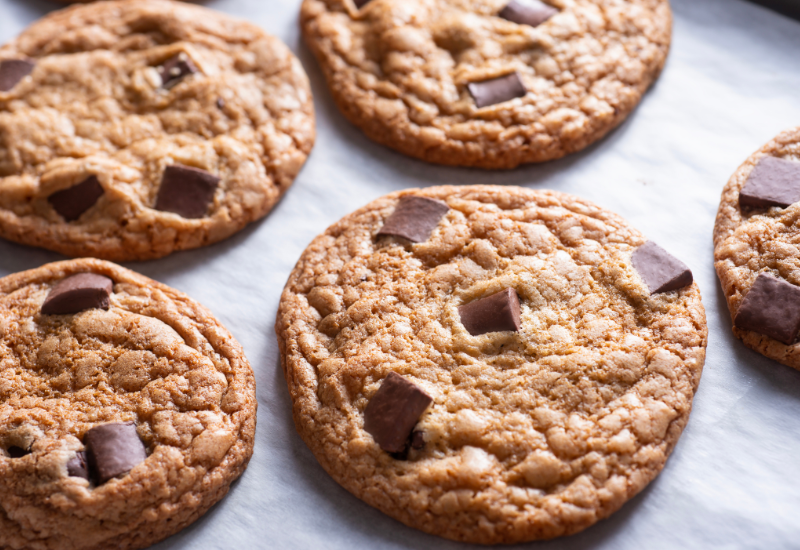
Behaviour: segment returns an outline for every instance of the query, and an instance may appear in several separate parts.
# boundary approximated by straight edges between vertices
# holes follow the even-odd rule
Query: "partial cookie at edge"
[[[606,8],[596,0],[550,1],[560,11],[535,28],[498,17],[507,1],[447,0],[371,0],[359,10],[348,0],[304,0],[300,13],[305,40],[316,55],[338,107],[346,117],[372,139],[407,155],[435,163],[508,170],[523,163],[548,161],[580,150],[607,134],[627,117],[663,68],[670,47],[672,18],[668,0],[645,1],[635,0]],[[519,73],[528,95],[479,109],[467,90],[469,84]]]

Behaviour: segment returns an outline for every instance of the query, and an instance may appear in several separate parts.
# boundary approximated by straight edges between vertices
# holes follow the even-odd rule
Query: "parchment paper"
[[[800,549],[800,373],[751,352],[733,337],[729,315],[713,267],[712,229],[721,189],[740,162],[782,130],[800,124],[800,24],[743,0],[673,0],[675,21],[672,51],[663,75],[628,121],[597,145],[560,161],[501,173],[431,166],[402,156],[369,141],[337,112],[309,50],[301,42],[298,24],[299,0],[214,0],[205,5],[253,21],[284,40],[301,59],[311,79],[318,116],[318,142],[306,166],[280,205],[267,217],[220,245],[126,266],[183,291],[210,308],[243,345],[256,373],[259,405],[256,447],[250,466],[225,499],[191,527],[157,546],[158,550],[280,548],[368,549],[469,547],[409,529],[351,496],[328,477],[295,432],[273,327],[280,293],[292,266],[311,239],[342,216],[388,192],[419,185],[492,183],[554,189],[580,195],[616,212],[690,265],[702,291],[710,331],[707,361],[688,427],[660,476],[615,515],[580,534],[550,542],[521,545],[517,548],[626,550],[688,548],[723,549],[733,548]],[[48,0],[0,0],[0,40],[5,42],[57,4]],[[57,254],[0,241],[0,276],[63,259]]]

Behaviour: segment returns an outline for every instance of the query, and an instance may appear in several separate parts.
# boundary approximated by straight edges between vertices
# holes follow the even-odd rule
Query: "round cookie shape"
[[[797,313],[800,309],[800,256],[797,249],[800,226],[797,220],[800,210],[800,127],[783,132],[752,155],[734,173],[723,190],[714,228],[715,266],[732,318],[734,334],[748,347],[776,361],[800,370],[800,345],[797,340],[800,318]]]
[[[577,151],[603,137],[627,117],[663,68],[670,46],[672,18],[668,0],[632,0],[614,3],[593,0],[473,0],[303,0],[301,18],[305,39],[318,59],[337,105],[347,118],[373,140],[411,156],[434,163],[507,170],[524,163],[549,161]]]
[[[704,361],[707,329],[700,293],[683,264],[648,241],[620,217],[577,197],[555,192],[481,185],[407,190],[382,197],[337,222],[308,246],[291,274],[281,298],[276,328],[297,430],[327,472],[353,494],[409,526],[455,540],[487,544],[521,542],[576,533],[614,512],[658,474],[687,422]],[[449,209],[431,222],[430,209],[418,209],[429,236],[417,242],[382,230],[408,221],[410,201],[444,202]],[[637,272],[634,263],[653,269]]]
[[[0,49],[0,209],[0,236],[20,243],[43,247],[71,256],[90,256],[120,261],[150,259],[220,241],[267,214],[288,189],[310,153],[315,137],[314,113],[308,80],[298,60],[283,43],[254,25],[202,7],[166,0],[116,0],[75,6],[47,15]]]
[[[64,550],[143,549],[191,524],[227,493],[231,483],[243,473],[253,452],[257,409],[254,375],[239,343],[205,308],[182,293],[109,262],[89,258],[49,264],[0,279],[0,493],[4,502],[0,519],[0,547],[21,549],[59,548]],[[58,304],[57,314],[41,312],[48,300]]]

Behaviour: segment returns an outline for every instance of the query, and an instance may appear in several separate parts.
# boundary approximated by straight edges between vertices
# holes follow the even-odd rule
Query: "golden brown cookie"
[[[0,279],[0,548],[27,550],[50,548],[69,550],[142,549],[190,525],[226,494],[231,483],[243,473],[253,451],[257,410],[254,375],[240,345],[208,310],[184,294],[114,264],[91,258],[49,264]]]
[[[670,44],[672,14],[667,0],[629,0],[622,2],[587,0],[468,0],[304,0],[301,15],[304,36],[320,63],[336,102],[346,117],[375,141],[417,158],[442,164],[508,169],[523,163],[549,161],[580,150],[601,138],[625,119],[663,68]]]
[[[723,190],[714,230],[715,267],[731,313],[734,334],[747,346],[770,358],[800,370],[800,345],[796,342],[800,324],[800,221],[800,126],[784,132],[758,150],[737,169]]]
[[[313,107],[309,84],[300,63],[283,43],[251,24],[205,8],[168,0],[120,0],[75,6],[45,16],[0,50],[0,237],[76,256],[91,256],[122,261],[162,257],[174,251],[202,246],[224,239],[267,213],[293,182],[311,150],[315,136]]]
[[[451,539],[484,544],[520,542],[576,533],[617,510],[660,472],[686,424],[704,363],[707,329],[700,293],[687,267],[614,214],[568,194],[503,186],[418,188],[388,195],[343,218],[310,244],[293,270],[281,298],[276,327],[296,428],[326,471],[354,495],[410,526]]]

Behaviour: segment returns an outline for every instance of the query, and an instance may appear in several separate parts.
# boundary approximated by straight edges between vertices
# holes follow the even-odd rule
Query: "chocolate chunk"
[[[512,1],[499,12],[499,17],[516,23],[535,27],[543,23],[559,11],[555,8],[538,0],[510,0]]]
[[[86,457],[86,453],[83,451],[78,451],[75,456],[68,461],[67,466],[68,475],[71,477],[78,477],[89,480],[89,472]]]
[[[420,450],[424,448],[426,444],[424,437],[424,433],[420,430],[416,430],[411,434],[410,441],[410,447],[416,450]]]
[[[517,72],[513,72],[504,76],[484,81],[469,83],[467,87],[478,108],[482,108],[525,96],[527,92]]]
[[[740,305],[734,320],[734,324],[738,329],[753,331],[767,336],[788,345],[793,344],[800,329],[800,288],[788,282],[765,273],[761,273]]]
[[[30,451],[17,446],[12,446],[7,449],[8,453],[11,458],[20,458],[29,454],[30,454]]]
[[[105,192],[94,174],[82,182],[69,188],[54,193],[48,197],[48,200],[55,210],[67,221],[73,221],[79,218],[82,214],[96,203],[103,194]]]
[[[147,458],[146,450],[137,433],[134,423],[113,423],[101,425],[91,429],[84,435],[84,442],[86,449],[87,460],[93,480],[98,486],[109,480],[127,473],[133,468]]]
[[[201,218],[205,216],[212,201],[219,182],[220,178],[206,171],[179,164],[166,166],[162,179],[155,207],[158,210],[176,213],[185,218]]]
[[[646,284],[651,294],[665,292],[682,288],[691,285],[693,281],[693,276],[691,270],[683,262],[671,255],[653,241],[649,241],[633,252],[632,261],[634,267]]]
[[[113,289],[113,281],[108,277],[92,273],[80,273],[68,277],[62,280],[51,289],[42,306],[41,313],[47,315],[70,314],[93,308],[108,310],[110,306],[110,295]]]
[[[353,0],[356,7],[356,8],[360,9],[361,8],[365,5],[371,1],[372,0]]]
[[[517,293],[510,287],[502,291],[459,307],[458,311],[463,325],[471,335],[476,336],[491,332],[502,331],[519,331],[521,326],[520,311],[520,305]]]
[[[371,434],[382,449],[390,453],[401,453],[407,450],[408,440],[421,415],[433,400],[423,390],[399,374],[392,372],[384,379],[381,386],[368,403],[365,412],[364,427],[367,432]]]
[[[218,98],[216,101],[216,105],[219,110],[223,110],[224,109],[226,104],[224,99],[222,98]]]
[[[35,67],[35,63],[31,61],[23,59],[9,59],[0,62],[0,91],[5,92],[9,91],[15,87],[20,81],[31,73]]]
[[[792,161],[769,156],[761,159],[753,169],[739,195],[739,207],[749,207],[762,208],[776,206],[783,208],[800,201],[800,162]]]
[[[159,72],[162,82],[162,87],[166,89],[170,89],[179,83],[185,77],[198,72],[196,65],[192,61],[186,53],[181,53],[166,61],[163,65],[159,67]]]
[[[377,235],[380,236],[385,235],[401,237],[413,242],[422,242],[427,240],[442,218],[450,209],[444,201],[415,196],[404,196],[399,201],[392,215],[390,215]]]

